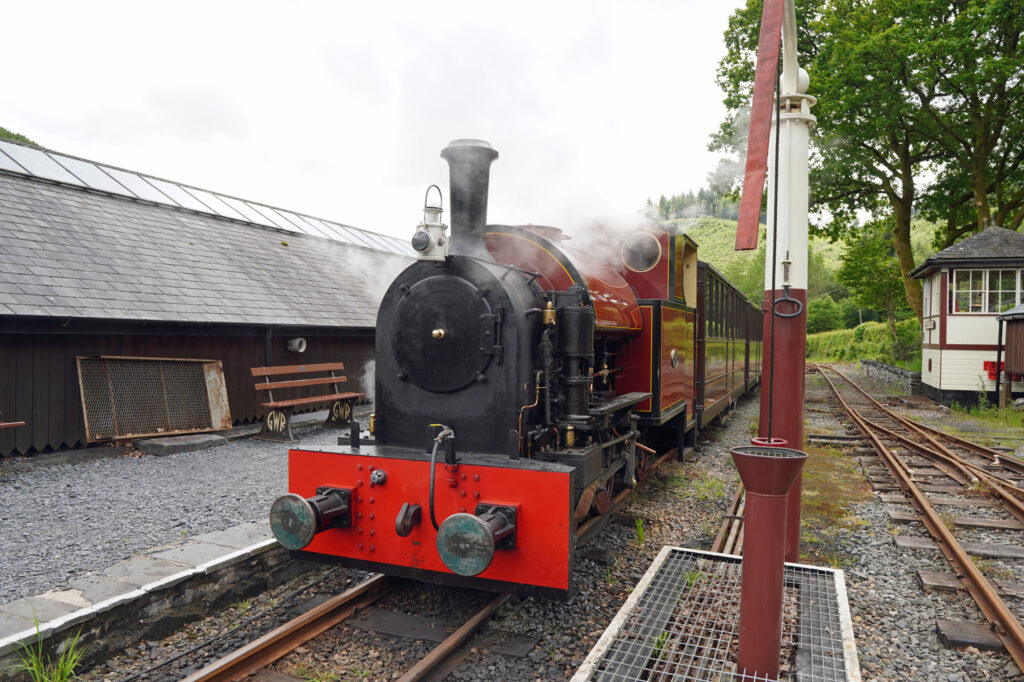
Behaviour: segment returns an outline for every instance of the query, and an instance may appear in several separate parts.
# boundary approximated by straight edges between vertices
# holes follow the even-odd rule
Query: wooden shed
[[[25,421],[25,427],[0,430],[0,456],[72,447],[87,443],[77,357],[90,356],[202,359],[220,363],[232,421],[249,422],[263,417],[249,370],[256,365],[344,361],[352,390],[373,391],[361,379],[372,367],[374,327],[380,298],[393,276],[412,260],[412,250],[403,240],[33,147],[0,140],[0,421]],[[305,337],[306,349],[301,355],[286,348],[287,339]]]

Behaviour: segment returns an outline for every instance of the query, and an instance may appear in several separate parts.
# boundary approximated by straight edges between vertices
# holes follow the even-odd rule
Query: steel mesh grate
[[[87,434],[90,441],[160,434],[193,432],[213,429],[213,424],[202,361],[135,358],[79,357],[78,361]]]
[[[741,558],[677,548],[665,548],[661,565],[655,565],[637,588],[640,594],[625,605],[575,679],[592,679],[607,682],[648,680],[662,682],[741,680],[767,679],[735,673],[735,663],[738,641],[741,576]],[[785,578],[781,680],[805,681],[812,680],[829,681],[848,680],[836,572],[824,569],[787,564]]]

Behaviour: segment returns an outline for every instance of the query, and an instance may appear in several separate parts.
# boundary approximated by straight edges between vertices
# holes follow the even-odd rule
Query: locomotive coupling
[[[307,498],[294,494],[288,494],[278,498],[272,505],[269,519],[272,532],[281,545],[290,550],[298,550],[307,546],[316,534],[333,527],[344,528],[351,526],[351,490],[343,488],[320,487],[314,496]]]
[[[475,576],[487,569],[493,560],[496,549],[513,549],[516,545],[516,528],[517,506],[481,504],[475,508],[475,514],[461,513],[454,514],[445,519],[438,530],[436,543],[438,552],[445,566],[458,575]]]

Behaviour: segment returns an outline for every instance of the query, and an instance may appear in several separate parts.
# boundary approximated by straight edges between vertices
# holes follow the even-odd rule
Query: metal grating
[[[685,681],[766,680],[764,676],[743,675],[734,670],[738,643],[741,558],[666,546],[572,680],[681,682]],[[860,681],[860,677],[841,571],[789,564],[785,571],[784,610],[780,681]]]
[[[219,361],[176,359],[115,357],[77,357],[88,441],[96,441],[143,436],[188,433],[230,428],[230,415],[225,415],[227,400],[220,394],[224,389],[222,368]],[[211,410],[211,393],[216,399]]]

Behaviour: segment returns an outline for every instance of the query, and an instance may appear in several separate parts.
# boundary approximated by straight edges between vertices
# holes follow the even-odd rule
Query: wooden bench
[[[256,391],[267,391],[267,401],[260,406],[268,409],[261,432],[257,437],[269,440],[288,442],[294,441],[290,427],[290,418],[295,407],[327,403],[331,404],[324,426],[343,426],[351,422],[353,401],[366,395],[365,393],[345,392],[341,391],[341,384],[347,382],[347,377],[336,373],[344,369],[344,364],[339,362],[302,365],[294,365],[251,368],[252,377],[263,377],[263,382],[255,382]],[[329,385],[332,392],[327,394],[280,400],[275,400],[273,392],[303,387]],[[270,377],[301,376],[297,379],[274,380]],[[327,376],[314,376],[319,374]]]

